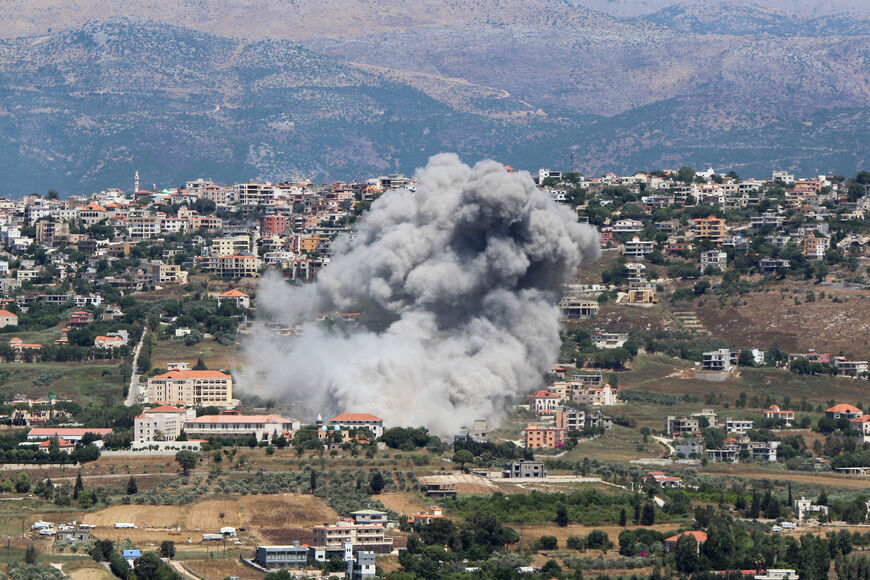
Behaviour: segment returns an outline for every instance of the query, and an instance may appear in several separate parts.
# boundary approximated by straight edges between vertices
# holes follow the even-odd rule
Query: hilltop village
[[[245,361],[241,345],[258,327],[258,279],[271,270],[293,285],[309,284],[333,258],[333,246],[389,189],[417,187],[413,177],[387,175],[350,183],[316,184],[307,180],[221,184],[199,178],[172,189],[134,187],[61,198],[57,192],[0,200],[0,429],[2,534],[7,540],[4,568],[12,578],[268,578],[344,576],[350,578],[489,578],[676,577],[778,580],[866,578],[870,494],[870,408],[866,409],[870,351],[870,257],[870,174],[798,176],[777,169],[763,180],[685,168],[593,177],[542,168],[532,176],[540,190],[599,231],[602,258],[579,272],[555,297],[562,316],[562,345],[556,361],[536,387],[507,404],[500,419],[477,419],[455,433],[435,435],[418,424],[389,424],[379,408],[348,408],[307,417],[300,402],[267,398],[239,379]],[[322,312],[316,324],[353,329],[367,313]],[[293,339],[303,329],[269,320],[264,331]]]

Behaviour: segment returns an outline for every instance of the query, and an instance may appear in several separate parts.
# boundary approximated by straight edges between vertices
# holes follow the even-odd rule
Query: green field
[[[0,363],[0,396],[7,399],[19,393],[36,397],[53,393],[62,398],[72,398],[84,406],[92,402],[111,405],[121,401],[124,379],[120,360],[98,360],[77,362]]]

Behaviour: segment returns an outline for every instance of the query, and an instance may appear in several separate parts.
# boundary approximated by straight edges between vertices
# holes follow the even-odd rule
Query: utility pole
[[[570,173],[573,175],[575,172],[575,152],[572,150],[570,153]]]

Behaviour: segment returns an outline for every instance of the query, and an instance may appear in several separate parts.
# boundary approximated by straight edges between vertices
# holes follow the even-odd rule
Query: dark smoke
[[[597,230],[579,223],[571,209],[557,204],[535,186],[528,173],[509,174],[502,165],[488,160],[469,168],[451,153],[434,156],[416,175],[417,191],[391,190],[375,201],[353,235],[336,242],[334,258],[313,284],[293,288],[274,276],[264,278],[258,293],[259,325],[268,320],[293,325],[308,322],[327,312],[362,312],[369,323],[340,332],[310,323],[300,337],[281,338],[260,330],[245,344],[250,366],[242,380],[267,396],[304,402],[309,413],[367,412],[382,416],[388,425],[425,425],[435,432],[448,435],[475,418],[498,419],[507,400],[537,387],[543,374],[554,364],[560,344],[558,298],[560,287],[582,263],[599,257]]]

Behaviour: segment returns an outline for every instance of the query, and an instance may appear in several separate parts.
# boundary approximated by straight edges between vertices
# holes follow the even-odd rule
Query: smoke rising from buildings
[[[498,419],[506,401],[539,386],[542,376],[555,361],[560,346],[558,297],[561,286],[582,263],[599,257],[598,234],[594,228],[577,223],[576,214],[537,189],[528,173],[510,174],[495,161],[483,161],[469,168],[455,154],[440,154],[417,172],[417,191],[390,190],[375,201],[352,235],[335,241],[332,261],[320,272],[316,282],[293,288],[275,275],[264,277],[258,292],[258,323],[307,324],[300,337],[278,337],[259,327],[245,344],[249,365],[241,380],[260,394],[282,401],[300,401],[308,413],[367,412],[383,417],[387,425],[425,425],[435,433],[450,434],[477,418]],[[311,322],[327,312],[362,312],[363,323],[342,329]]]

